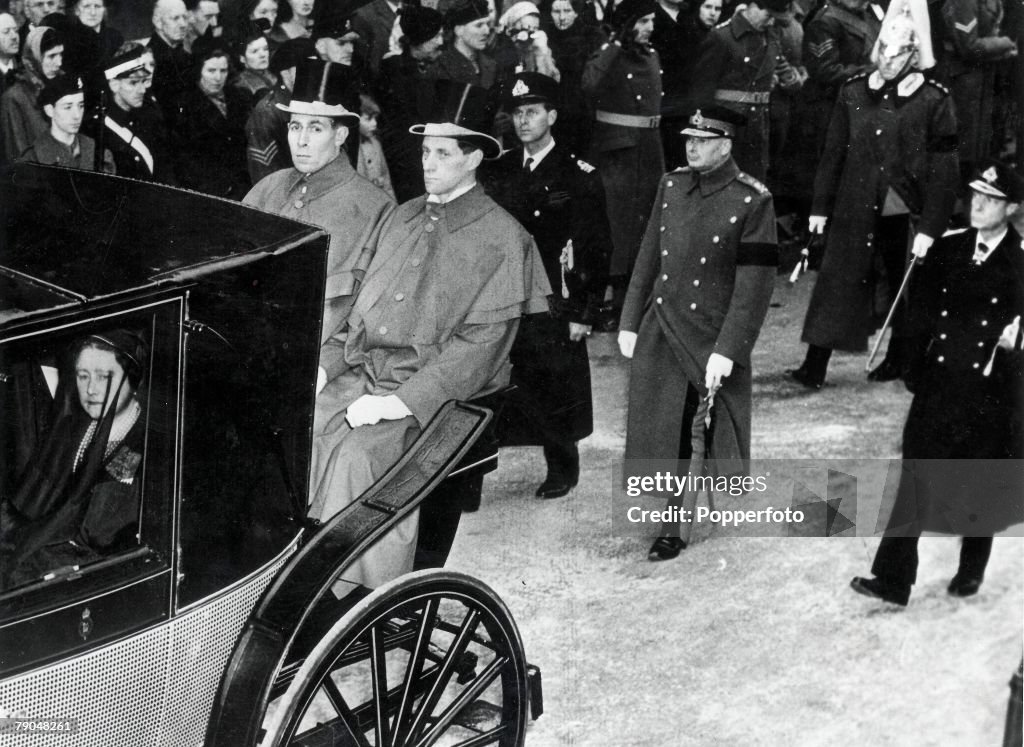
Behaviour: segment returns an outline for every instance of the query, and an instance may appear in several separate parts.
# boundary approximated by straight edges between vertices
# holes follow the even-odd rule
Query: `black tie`
[[[528,157],[525,162],[523,169],[526,174],[532,173],[532,169],[531,167],[534,161],[533,157]]]
[[[973,258],[974,263],[978,265],[982,264],[988,254],[989,248],[984,242],[979,242],[976,247]]]
[[[429,201],[425,203],[426,214],[428,218],[435,221],[439,220],[443,215],[443,205],[436,202]]]

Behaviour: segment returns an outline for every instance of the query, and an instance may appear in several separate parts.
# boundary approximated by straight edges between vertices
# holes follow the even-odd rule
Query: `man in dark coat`
[[[188,28],[188,13],[183,0],[156,0],[152,17],[154,32],[149,41],[156,65],[153,75],[152,93],[161,109],[165,120],[173,130],[177,110],[178,98],[192,86],[192,57],[185,48],[184,41]]]
[[[366,49],[366,59],[372,77],[376,78],[379,73],[381,60],[388,50],[390,37],[397,17],[397,12],[403,10],[402,0],[373,0],[357,9],[352,17],[352,26]]]
[[[601,175],[607,200],[613,244],[610,277],[613,293],[613,311],[617,317],[655,198],[659,181],[665,169],[659,129],[662,94],[659,55],[650,45],[657,5],[653,0],[627,0],[616,7],[612,17],[613,37],[586,62],[581,86],[595,112],[589,156]]]
[[[954,596],[971,596],[979,590],[992,546],[992,532],[1021,520],[1021,475],[1012,462],[1007,471],[991,460],[1020,460],[1024,455],[1021,426],[1024,389],[1020,331],[1024,305],[1024,254],[1020,236],[1009,222],[1024,198],[1024,183],[1008,166],[991,161],[971,183],[971,229],[953,232],[939,240],[928,252],[915,283],[915,312],[922,322],[919,332],[927,342],[907,384],[915,393],[904,431],[903,469],[895,503],[871,570],[875,578],[855,578],[851,586],[860,593],[905,606],[916,578],[918,539],[923,528],[963,535],[959,567],[947,590]],[[977,463],[956,461],[955,476],[942,469],[945,460],[985,460]],[[992,474],[1013,475],[1009,486],[992,479]]]
[[[712,101],[744,115],[748,121],[743,134],[735,144],[734,157],[739,167],[759,180],[767,178],[770,138],[770,102],[771,92],[777,81],[784,86],[794,85],[797,91],[802,83],[779,69],[782,51],[778,37],[767,30],[776,15],[784,15],[789,7],[789,0],[755,0],[737,10],[731,19],[712,30],[707,36],[699,52],[696,68],[701,73],[696,77],[691,94],[692,106],[708,106]]]
[[[317,397],[314,431],[310,516],[326,520],[357,497],[390,467],[448,399],[469,399],[495,392],[509,381],[508,355],[522,314],[543,312],[550,289],[533,240],[511,216],[492,201],[476,183],[476,170],[485,155],[492,158],[501,152],[497,141],[486,134],[486,90],[445,82],[432,121],[412,128],[423,140],[423,166],[428,194],[402,205],[382,230],[373,259],[349,319],[347,338],[342,353],[331,361],[321,359],[327,383]],[[344,579],[374,587],[412,568],[418,517],[415,513],[375,544],[355,564]]]
[[[762,184],[741,171],[731,156],[732,141],[743,119],[729,109],[714,107],[694,113],[686,130],[688,166],[664,176],[626,299],[620,323],[619,346],[626,358],[632,358],[625,456],[627,460],[685,460],[691,457],[691,423],[700,399],[715,394],[709,457],[743,469],[750,456],[751,390],[750,356],[771,299],[778,260],[775,219],[771,196]],[[675,557],[684,546],[676,524],[654,543],[649,556],[653,561]]]
[[[832,349],[863,352],[874,327],[873,265],[877,255],[884,267],[892,299],[900,286],[905,267],[908,233],[916,217],[913,253],[920,256],[945,229],[955,202],[958,180],[956,123],[952,102],[946,89],[920,72],[933,66],[926,10],[917,18],[903,14],[893,5],[881,31],[873,57],[877,70],[854,77],[842,89],[829,126],[825,149],[817,171],[810,223],[811,233],[822,233],[827,220],[831,220],[823,261],[805,318],[802,340],[809,345],[805,361],[791,376],[808,388],[821,389]],[[906,348],[903,315],[898,315],[885,361],[869,375],[874,380],[891,380],[902,375]]]
[[[611,247],[602,183],[595,169],[552,138],[551,129],[556,122],[561,95],[557,82],[539,73],[517,73],[504,101],[522,146],[506,152],[496,164],[488,180],[488,193],[527,229],[536,241],[552,290],[547,313],[523,316],[511,354],[513,390],[508,396],[498,429],[501,445],[543,445],[548,475],[535,494],[541,498],[563,497],[579,480],[579,455],[576,443],[593,431],[591,385],[586,343],[602,299]]]
[[[105,73],[111,95],[103,108],[94,112],[90,124],[93,138],[112,153],[117,175],[126,177],[177,185],[175,166],[168,143],[168,135],[160,109],[146,96],[152,81],[153,56],[146,47],[133,43],[110,62]]]

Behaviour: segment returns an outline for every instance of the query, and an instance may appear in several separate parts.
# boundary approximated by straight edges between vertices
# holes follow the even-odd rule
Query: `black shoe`
[[[867,377],[869,381],[880,382],[893,381],[901,378],[903,374],[903,369],[901,365],[893,360],[887,357],[880,365],[868,373]]]
[[[887,582],[877,578],[869,578],[855,577],[850,584],[852,589],[861,594],[901,606],[907,606],[909,599],[911,586]]]
[[[550,476],[539,486],[535,493],[536,497],[544,499],[553,499],[562,497],[568,494],[577,483],[562,475]]]
[[[972,576],[962,575],[958,572],[951,581],[948,586],[947,590],[949,594],[958,597],[966,597],[975,595],[979,590],[983,579]]]
[[[788,372],[791,378],[808,388],[816,390],[820,390],[823,386],[824,382],[824,376],[819,377],[812,374],[804,367],[790,370]]]
[[[678,556],[682,550],[686,548],[686,543],[678,537],[660,537],[655,540],[650,549],[648,555],[648,560],[654,562],[672,559]]]

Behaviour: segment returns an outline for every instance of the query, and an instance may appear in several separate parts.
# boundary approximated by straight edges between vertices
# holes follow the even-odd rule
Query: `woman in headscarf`
[[[83,337],[70,347],[56,391],[52,424],[41,439],[22,476],[17,490],[5,507],[4,532],[0,541],[0,588],[10,588],[40,579],[47,573],[64,566],[82,565],[131,547],[136,542],[145,423],[140,386],[146,368],[147,345],[138,333],[117,329]]]
[[[178,139],[178,174],[184,186],[207,194],[238,200],[245,196],[251,186],[247,169],[245,125],[251,108],[252,97],[237,88],[226,86],[229,62],[229,55],[225,45],[215,39],[210,41],[199,40],[193,49],[195,85],[184,93],[180,100],[175,135]]]
[[[53,78],[62,70],[63,42],[58,32],[48,27],[40,26],[28,31],[22,50],[22,65],[15,83],[8,88],[0,99],[0,130],[2,134],[3,158],[4,162],[11,162],[34,143],[39,136],[49,131],[49,123],[38,104],[38,97],[47,81]]]

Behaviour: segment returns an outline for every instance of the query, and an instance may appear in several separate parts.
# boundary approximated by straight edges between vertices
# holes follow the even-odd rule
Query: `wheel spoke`
[[[362,732],[352,731],[357,721],[342,694],[328,672],[321,684],[321,688],[339,717],[336,721],[327,725],[331,730],[333,744],[338,744],[337,737],[346,737],[351,741],[347,742],[343,741],[339,744],[349,744],[359,747],[371,747]],[[292,740],[292,744],[304,744],[301,737],[297,736]],[[338,734],[339,727],[343,733]]]
[[[424,698],[409,730],[409,737],[416,740],[426,725],[426,721],[442,695],[450,679],[457,661],[470,641],[471,634],[475,628],[480,616],[479,610],[471,609],[465,617],[455,638],[441,663],[439,671],[429,691]]]
[[[370,652],[371,676],[375,715],[376,745],[387,745],[391,743],[389,719],[387,673],[386,672],[386,656],[380,628],[374,624],[370,631]]]
[[[415,643],[410,660],[407,667],[402,685],[401,698],[394,723],[393,741],[387,747],[395,747],[400,744],[405,735],[409,720],[414,697],[412,689],[424,662],[433,629],[433,623],[438,609],[439,598],[429,598],[421,614]]]
[[[499,675],[502,669],[509,661],[508,656],[498,657],[474,680],[473,684],[460,693],[437,719],[429,731],[416,743],[416,747],[429,747],[438,739],[460,711],[479,696]]]

